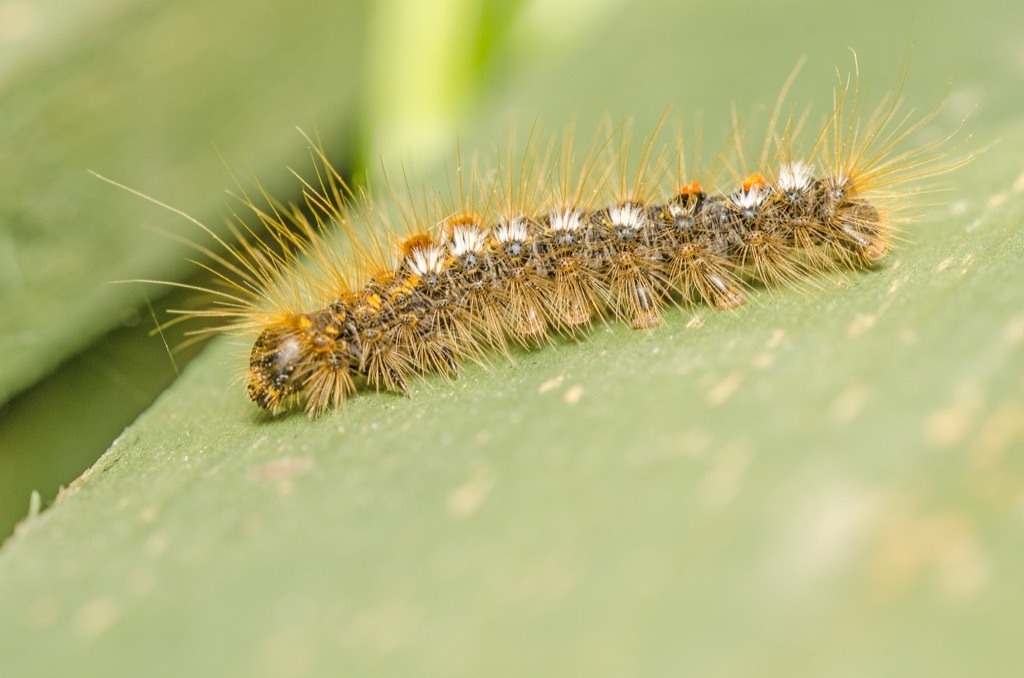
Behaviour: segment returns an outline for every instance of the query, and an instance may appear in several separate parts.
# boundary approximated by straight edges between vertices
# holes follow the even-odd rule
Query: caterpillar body
[[[714,192],[669,166],[684,167],[682,145],[659,151],[654,133],[642,146],[639,162],[630,163],[630,131],[626,125],[599,139],[577,168],[570,139],[541,148],[531,141],[520,155],[511,146],[503,161],[455,173],[458,189],[445,198],[425,195],[422,204],[392,187],[390,210],[366,193],[349,189],[318,144],[311,143],[317,173],[304,181],[305,205],[261,208],[243,192],[243,200],[270,234],[261,236],[241,219],[237,243],[229,244],[211,269],[228,288],[203,288],[217,299],[211,308],[180,313],[220,320],[217,329],[254,334],[246,376],[248,398],[272,414],[299,405],[313,416],[345,401],[360,386],[408,394],[409,378],[428,372],[457,376],[460,362],[519,345],[534,346],[555,334],[583,335],[595,320],[615,318],[641,330],[659,326],[667,307],[702,303],[723,311],[742,305],[753,287],[794,284],[826,271],[871,268],[889,252],[911,183],[952,167],[941,162],[950,135],[905,151],[899,149],[936,114],[917,119],[898,114],[898,96],[888,97],[871,115],[861,120],[855,78],[840,79],[832,110],[822,125],[805,136],[806,116],[778,116],[785,89],[774,111],[758,169],[749,174],[736,171],[732,189]],[[802,136],[810,139],[807,153],[796,153]],[[340,239],[349,253],[339,254]]]

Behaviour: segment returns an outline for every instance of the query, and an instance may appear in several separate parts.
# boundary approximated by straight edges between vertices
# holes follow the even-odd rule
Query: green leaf
[[[911,25],[917,38],[906,95],[911,106],[931,111],[951,77],[946,130],[972,107],[970,148],[990,147],[947,180],[952,189],[906,228],[907,241],[878,271],[821,279],[807,289],[759,291],[742,310],[673,312],[664,326],[647,333],[600,325],[584,343],[566,342],[489,367],[469,366],[455,383],[434,377],[414,383],[412,399],[365,392],[321,419],[261,417],[232,379],[245,364],[246,347],[219,340],[49,509],[23,524],[0,554],[0,673],[15,675],[725,675],[1016,675],[1022,589],[1018,581],[1024,488],[1024,311],[1021,304],[1024,198],[1020,169],[1024,138],[1011,50],[1018,50],[1019,8],[932,6],[922,16],[895,4],[857,9],[795,3],[733,10],[632,5],[558,59],[500,77],[463,143],[481,147],[503,137],[508,109],[551,115],[574,107],[587,120],[611,107],[654,121],[667,101],[706,105],[704,131],[713,136],[730,98],[742,109],[771,98],[801,52],[812,58],[799,95],[828,106],[829,67],[848,63],[845,44],[857,48],[863,76],[880,93],[898,77]],[[949,45],[965,45],[950,66]]]
[[[168,288],[112,283],[135,278],[174,280],[195,274],[195,267],[184,259],[196,253],[174,237],[205,243],[210,240],[182,219],[88,175],[91,169],[184,209],[220,232],[229,213],[225,190],[234,184],[224,166],[235,167],[244,186],[255,173],[272,193],[297,190],[285,166],[305,159],[295,125],[317,126],[340,163],[351,153],[362,73],[358,67],[365,10],[351,3],[307,2],[289,6],[278,3],[119,1],[80,3],[44,0],[0,5],[0,195],[0,535],[6,535],[26,509],[33,488],[48,501],[97,457],[175,375],[161,342],[145,335],[152,325],[149,301],[159,310],[181,302],[157,300]]]
[[[287,185],[284,165],[302,157],[293,127],[322,119],[330,140],[353,121],[352,101],[359,86],[358,71],[345,70],[361,53],[359,40],[360,6],[314,1],[295,7],[257,2],[241,7],[235,2],[101,2],[71,30],[64,20],[80,13],[55,1],[5,5],[8,62],[0,66],[0,265],[0,303],[6,320],[0,325],[0,352],[11,358],[0,361],[0,404],[114,327],[143,301],[140,286],[112,285],[111,281],[136,278],[172,279],[181,275],[189,249],[152,228],[169,222],[168,216],[87,174],[89,168],[188,210],[218,230],[224,225],[224,189],[232,185],[216,148],[240,166],[243,157],[273,191]],[[321,19],[311,23],[305,12],[316,12]]]

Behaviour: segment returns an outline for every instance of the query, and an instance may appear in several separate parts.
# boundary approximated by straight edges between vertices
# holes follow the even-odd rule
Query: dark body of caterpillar
[[[647,205],[629,200],[600,209],[566,208],[538,215],[510,214],[487,221],[473,212],[447,218],[436,231],[415,234],[399,242],[400,260],[394,270],[374,276],[364,287],[309,313],[294,313],[264,327],[250,354],[248,396],[263,408],[279,412],[288,402],[304,399],[306,409],[314,414],[342,401],[356,388],[355,377],[362,376],[371,388],[405,392],[409,376],[432,371],[455,375],[459,360],[487,350],[507,350],[509,341],[528,345],[553,332],[576,333],[588,327],[594,317],[614,316],[640,329],[660,325],[662,309],[672,303],[705,303],[723,310],[742,305],[749,281],[775,285],[800,280],[818,271],[869,264],[886,255],[889,229],[877,209],[860,194],[854,181],[843,175],[819,177],[804,163],[786,163],[771,182],[755,174],[729,195],[711,195],[692,183],[661,204]]]

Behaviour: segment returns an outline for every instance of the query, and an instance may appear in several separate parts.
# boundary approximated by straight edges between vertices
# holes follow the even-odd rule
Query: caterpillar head
[[[305,399],[307,412],[314,415],[333,405],[340,404],[355,388],[353,378],[359,364],[358,342],[346,309],[339,303],[311,314],[294,314],[283,317],[265,327],[257,339],[250,354],[247,395],[262,408],[277,413],[291,400]]]

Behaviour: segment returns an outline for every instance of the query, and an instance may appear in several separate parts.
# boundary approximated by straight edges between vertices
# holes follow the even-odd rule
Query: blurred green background
[[[1024,417],[1024,316],[1021,309],[1024,9],[989,1],[966,11],[954,3],[869,3],[857,9],[805,2],[715,4],[596,2],[273,2],[46,1],[0,3],[0,460],[0,532],[26,514],[33,488],[46,502],[110,448],[94,468],[0,548],[0,675],[148,675],[521,674],[1016,675],[1024,494],[1021,458]],[[904,98],[918,112],[946,103],[921,140],[955,128],[968,112],[966,151],[983,149],[906,233],[909,242],[877,273],[822,282],[814,291],[766,291],[739,313],[681,312],[653,334],[599,327],[590,341],[525,355],[487,371],[471,367],[456,384],[426,379],[410,401],[370,393],[314,423],[299,416],[264,422],[232,383],[241,348],[217,341],[178,378],[150,315],[189,301],[161,299],[163,287],[109,282],[137,278],[185,281],[196,270],[173,235],[197,238],[188,222],[87,175],[88,168],[157,197],[219,229],[231,211],[232,173],[285,199],[299,194],[287,167],[308,168],[308,151],[295,126],[318,130],[337,165],[357,179],[401,165],[418,184],[444,189],[454,147],[490,149],[537,118],[556,128],[575,115],[585,131],[607,112],[650,130],[667,107],[700,124],[710,155],[728,132],[730,104],[745,112],[772,101],[799,57],[808,57],[791,99],[828,110],[834,69],[849,70],[856,49],[868,99],[884,96],[910,60]]]

